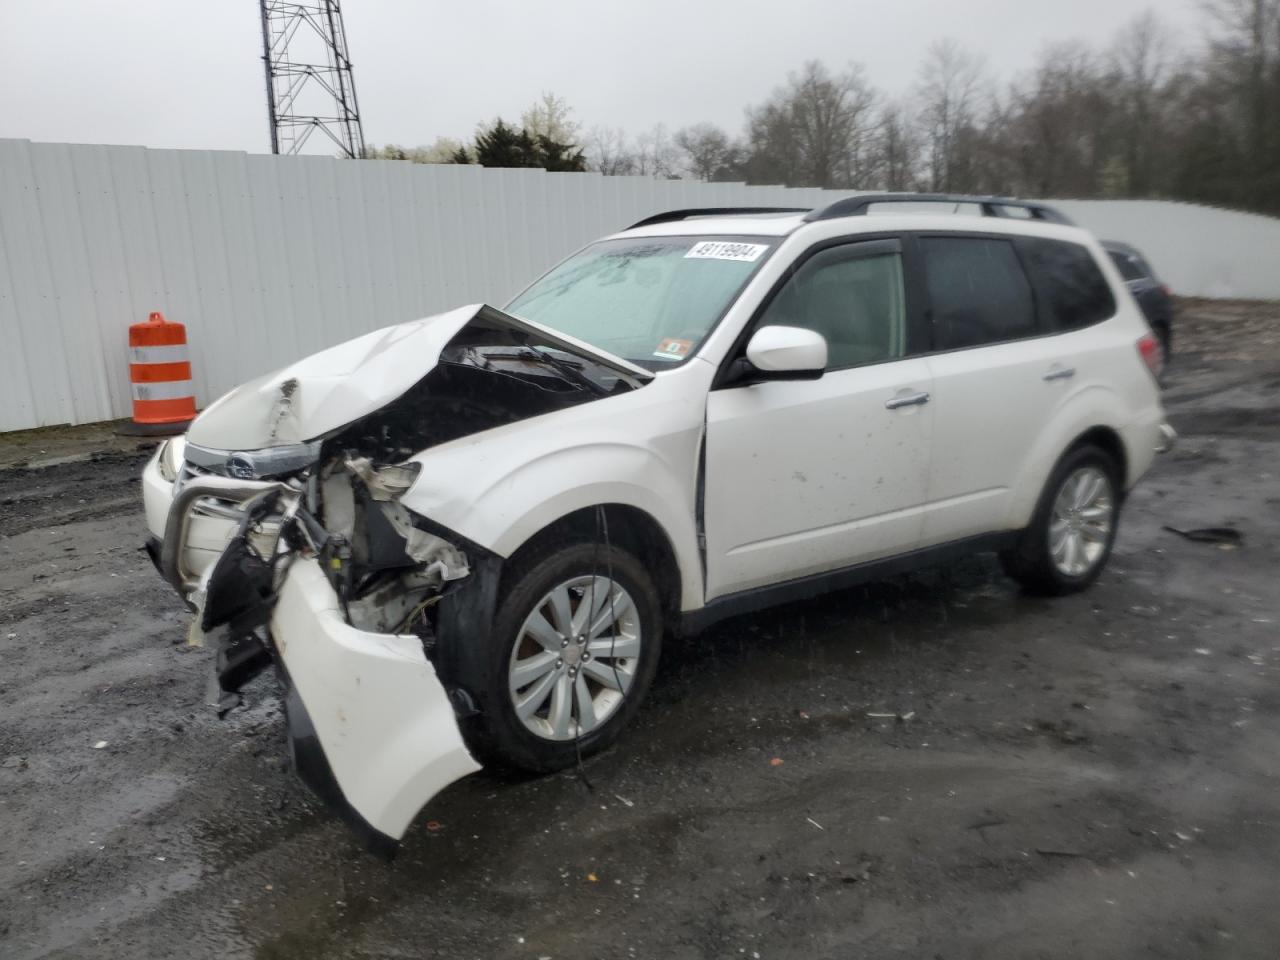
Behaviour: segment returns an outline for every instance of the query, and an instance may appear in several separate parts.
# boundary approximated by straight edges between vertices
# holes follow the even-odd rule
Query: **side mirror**
[[[827,362],[828,350],[825,338],[813,330],[797,327],[773,325],[760,328],[751,336],[746,349],[746,357],[752,369],[743,379],[755,381],[772,380],[794,380],[817,379],[823,375]]]

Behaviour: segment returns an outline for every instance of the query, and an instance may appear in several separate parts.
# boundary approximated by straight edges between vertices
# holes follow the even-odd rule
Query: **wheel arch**
[[[1062,456],[1084,445],[1091,445],[1099,447],[1113,457],[1120,471],[1120,493],[1127,489],[1129,472],[1128,455],[1122,438],[1118,431],[1109,426],[1099,425],[1090,428],[1079,435],[1065,449]]]
[[[425,453],[422,476],[402,500],[405,506],[489,550],[505,561],[553,525],[582,523],[565,519],[603,505],[623,511],[618,522],[631,521],[657,527],[675,559],[682,611],[703,606],[703,572],[695,518],[697,455],[703,424],[683,424],[684,407],[676,413],[668,411],[657,419],[678,420],[677,429],[660,422],[647,426],[658,431],[623,443],[617,436],[624,425],[611,421],[591,425],[590,436],[582,437],[573,429],[520,432],[511,442],[458,445]],[[641,521],[626,508],[645,516]]]
[[[1048,480],[1058,463],[1071,451],[1084,444],[1094,444],[1113,456],[1120,470],[1120,491],[1127,489],[1133,476],[1131,452],[1126,445],[1121,427],[1114,415],[1118,398],[1111,391],[1101,388],[1093,388],[1076,395],[1058,413],[1039,436],[1013,484],[1005,527],[1009,529],[1021,529],[1030,521]]]
[[[577,508],[548,523],[527,539],[508,557],[504,565],[504,578],[521,566],[523,559],[562,544],[586,542],[609,543],[630,552],[645,565],[652,575],[660,596],[666,625],[671,629],[679,624],[685,589],[679,557],[668,533],[652,514],[632,504],[613,502]]]

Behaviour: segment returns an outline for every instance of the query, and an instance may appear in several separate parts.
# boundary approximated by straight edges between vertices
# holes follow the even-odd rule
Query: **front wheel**
[[[1005,571],[1030,591],[1050,595],[1062,595],[1083,590],[1097,578],[1109,557],[1118,525],[1121,498],[1120,471],[1113,456],[1098,446],[1084,445],[1067,452],[1051,475],[1029,526],[1022,534],[1016,546],[999,555]]]
[[[488,762],[531,772],[560,770],[612,743],[635,712],[652,681],[660,654],[663,626],[659,594],[641,561],[617,547],[579,542],[521,558],[505,580],[484,662],[483,676],[461,677],[463,685],[477,693],[479,712],[463,727],[472,748]]]

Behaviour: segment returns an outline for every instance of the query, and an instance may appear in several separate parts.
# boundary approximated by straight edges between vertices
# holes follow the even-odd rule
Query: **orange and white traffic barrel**
[[[160,434],[181,433],[196,414],[194,392],[184,324],[167,321],[161,312],[151,312],[147,322],[130,325],[129,333],[129,360],[133,414],[130,433]]]

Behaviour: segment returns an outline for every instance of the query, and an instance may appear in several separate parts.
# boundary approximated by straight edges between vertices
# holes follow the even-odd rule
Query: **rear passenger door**
[[[934,435],[928,508],[924,520],[922,544],[936,544],[1017,526],[1026,519],[1010,516],[1010,491],[1026,463],[1037,436],[1072,391],[1079,388],[1087,339],[1064,334],[1071,324],[1060,316],[1053,298],[1070,294],[1069,288],[1055,289],[1048,276],[1079,264],[1080,254],[1092,265],[1090,252],[1081,245],[1002,235],[946,234],[918,236],[933,334],[933,349],[928,359],[934,390]],[[1110,290],[1099,276],[1108,299]]]

